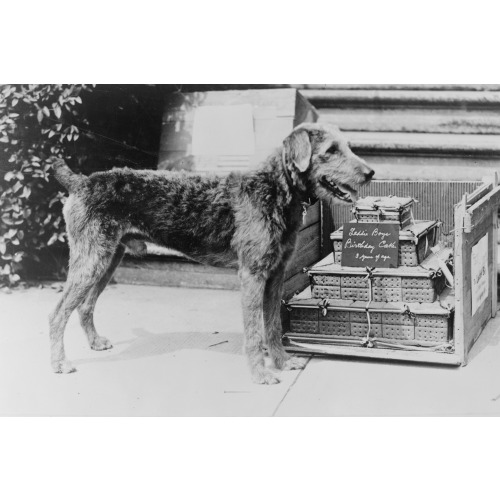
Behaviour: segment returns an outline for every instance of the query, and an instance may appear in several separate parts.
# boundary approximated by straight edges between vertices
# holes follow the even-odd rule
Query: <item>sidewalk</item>
[[[259,386],[251,383],[242,349],[243,334],[239,292],[229,291],[125,285],[110,285],[98,302],[95,320],[98,331],[112,341],[114,349],[98,353],[89,349],[75,313],[71,318],[66,331],[66,353],[79,371],[69,375],[55,375],[50,370],[47,316],[61,295],[49,288],[15,291],[10,294],[0,292],[0,415],[68,416],[217,416],[452,415],[500,415],[500,316],[491,321],[473,350],[468,367],[455,368],[338,358],[312,358],[302,372],[283,372],[281,385]]]

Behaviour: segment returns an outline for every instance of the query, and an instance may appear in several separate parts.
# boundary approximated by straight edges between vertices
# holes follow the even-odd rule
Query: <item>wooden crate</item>
[[[243,170],[255,167],[277,148],[294,127],[304,122],[316,122],[318,118],[316,110],[295,88],[277,89],[215,91],[172,94],[165,106],[160,146],[159,169],[171,168],[173,162],[184,157],[190,158],[179,164],[181,168],[201,172],[213,172],[221,174],[236,170]],[[234,112],[236,118],[247,119],[250,112],[252,122],[249,148],[235,147],[232,141],[218,135],[226,133],[222,122],[232,117],[226,114]],[[208,152],[198,154],[193,148],[195,123],[201,112],[206,113],[214,112],[215,118],[196,131],[199,138],[202,134],[209,140],[220,141],[220,147]],[[220,119],[216,119],[219,112]]]
[[[346,335],[347,327],[342,329],[343,334],[334,339],[329,335],[320,334],[319,317],[323,310],[334,309],[361,313],[366,312],[366,307],[357,307],[353,301],[335,301],[335,305],[327,300],[314,299],[299,295],[293,300],[302,302],[300,306],[318,310],[318,321],[317,334],[313,336],[306,332],[292,332],[289,321],[284,323],[285,330],[283,341],[289,351],[310,354],[334,355],[399,360],[454,365],[466,365],[471,348],[479,337],[489,319],[497,314],[497,215],[500,202],[500,190],[496,173],[470,194],[465,194],[454,208],[454,290],[442,293],[440,304],[416,304],[413,308],[431,308],[444,306],[454,312],[453,326],[450,331],[450,321],[443,322],[443,318],[429,310],[420,310],[419,320],[412,332],[406,331],[399,320],[403,313],[395,311],[396,303],[387,303],[380,312],[372,307],[372,312],[393,313],[398,328],[384,328],[384,318],[380,324],[374,321],[374,325],[381,324],[383,330],[376,329],[380,336],[378,342],[361,344]],[[357,326],[353,329],[351,321],[351,331],[361,331]],[[413,335],[413,339],[406,339],[404,335]],[[392,320],[385,315],[385,324]],[[355,325],[363,324],[358,319]]]

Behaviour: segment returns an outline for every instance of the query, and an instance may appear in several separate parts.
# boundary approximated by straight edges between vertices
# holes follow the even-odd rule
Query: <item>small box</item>
[[[358,200],[352,210],[357,222],[392,223],[399,223],[400,229],[407,227],[413,223],[412,209],[414,202],[414,198],[404,197],[389,196],[387,197],[366,197]]]

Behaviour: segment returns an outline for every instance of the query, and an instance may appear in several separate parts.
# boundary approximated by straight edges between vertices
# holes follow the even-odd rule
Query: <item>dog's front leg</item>
[[[267,281],[265,293],[264,310],[265,327],[267,336],[269,352],[271,358],[276,368],[283,370],[292,370],[303,369],[308,359],[292,356],[286,352],[282,344],[281,337],[282,330],[281,319],[281,299],[283,295],[285,271],[286,265],[282,264],[273,273]]]
[[[246,268],[240,268],[239,274],[241,283],[242,295],[242,302],[245,337],[245,351],[248,358],[249,365],[253,381],[260,384],[275,384],[281,382],[273,371],[265,367],[265,357],[264,353],[265,349],[264,316],[263,310],[266,281],[265,277],[258,274],[253,273]]]

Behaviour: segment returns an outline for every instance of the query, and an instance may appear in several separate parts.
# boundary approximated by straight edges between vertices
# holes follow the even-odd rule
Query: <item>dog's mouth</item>
[[[336,198],[340,200],[345,203],[354,203],[357,199],[357,191],[350,186],[345,184],[335,183],[323,176],[320,180],[321,185],[325,188]]]

